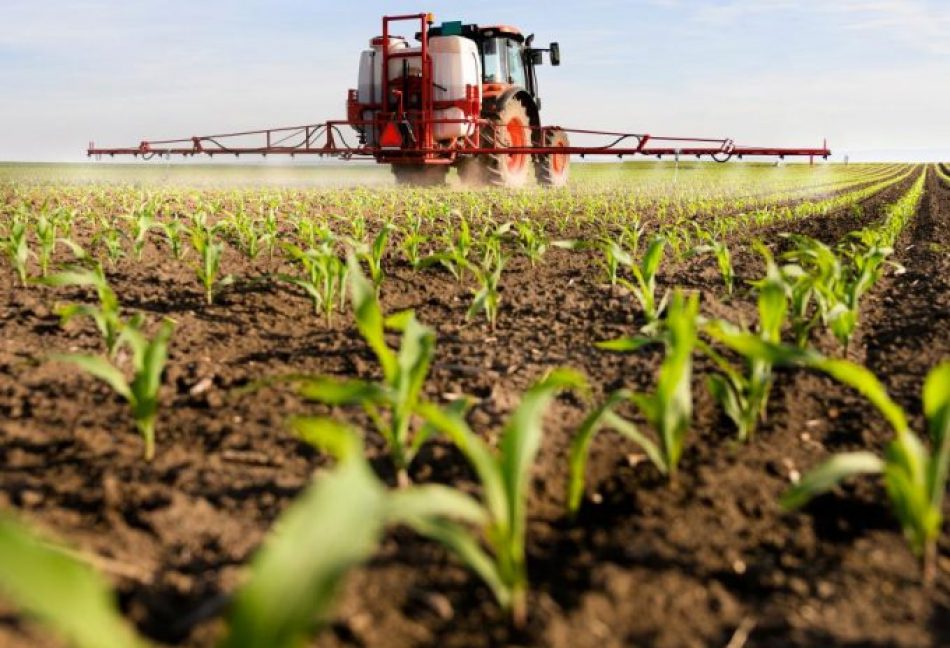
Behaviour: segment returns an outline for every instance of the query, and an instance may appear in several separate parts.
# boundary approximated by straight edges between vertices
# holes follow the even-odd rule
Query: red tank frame
[[[601,146],[529,147],[481,147],[480,129],[492,125],[482,118],[478,87],[468,86],[465,99],[456,101],[435,101],[432,95],[432,60],[429,54],[429,30],[433,15],[425,13],[382,17],[383,43],[389,42],[392,22],[420,21],[420,47],[418,52],[390,52],[388,47],[383,47],[382,97],[389,99],[380,104],[359,104],[356,90],[349,90],[347,119],[304,125],[162,140],[144,140],[137,147],[99,148],[91,142],[87,150],[87,156],[130,156],[148,159],[155,157],[214,155],[309,155],[338,157],[345,160],[371,158],[380,163],[445,165],[454,163],[460,156],[503,153],[513,155],[568,155],[589,156],[612,155],[620,158],[631,155],[709,157],[718,162],[747,156],[828,158],[831,153],[826,144],[819,148],[781,148],[736,145],[731,139],[656,136],[645,134],[543,126],[534,141],[545,142],[544,131],[557,129],[569,134],[604,138]],[[422,58],[422,74],[413,81],[419,93],[418,108],[406,108],[404,91],[393,87],[388,73],[390,60]],[[472,134],[449,145],[441,145],[433,139],[433,130],[437,124],[467,123],[473,127]],[[373,129],[377,146],[348,143],[342,131],[343,127]],[[467,117],[463,119],[436,119],[435,111],[459,107]],[[222,140],[256,138],[257,142],[230,145]],[[372,122],[359,119],[366,109],[376,111]]]

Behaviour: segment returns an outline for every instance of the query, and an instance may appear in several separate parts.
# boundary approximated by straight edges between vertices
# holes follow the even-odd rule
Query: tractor
[[[564,154],[504,153],[505,148],[562,148],[570,145],[566,132],[557,128],[542,129],[540,116],[541,102],[536,67],[542,64],[546,52],[553,66],[560,65],[560,44],[552,42],[548,48],[534,48],[534,35],[525,36],[517,28],[505,25],[483,26],[450,21],[434,28],[431,15],[427,14],[415,38],[419,45],[412,48],[404,37],[389,35],[389,21],[384,19],[384,35],[372,39],[361,57],[359,89],[350,91],[348,113],[362,144],[378,143],[381,147],[376,161],[391,164],[397,184],[442,185],[451,166],[456,168],[463,184],[520,187],[533,175],[541,185],[562,186],[568,181],[570,155]],[[424,157],[403,153],[403,143],[421,141],[440,151]],[[472,154],[458,152],[472,146],[490,151]],[[422,63],[425,51],[432,66]],[[381,132],[378,142],[374,132]]]
[[[483,26],[454,21],[436,26],[432,13],[382,17],[382,34],[371,39],[368,48],[361,53],[357,88],[348,91],[347,118],[295,126],[161,140],[143,140],[135,147],[101,148],[90,142],[86,155],[97,157],[127,155],[144,158],[207,155],[290,155],[366,159],[390,165],[397,183],[430,186],[444,185],[450,168],[456,167],[463,184],[518,188],[527,184],[533,174],[541,186],[558,187],[567,184],[571,156],[676,156],[707,156],[718,162],[748,156],[829,158],[827,144],[819,148],[788,148],[740,146],[727,138],[672,137],[541,125],[541,104],[536,69],[548,54],[552,66],[560,65],[560,46],[554,42],[547,48],[534,48],[534,37],[507,25]],[[603,139],[595,145],[572,146],[567,134]],[[392,30],[395,23],[408,24],[415,35],[413,44]],[[358,142],[347,141],[346,129],[356,130]]]

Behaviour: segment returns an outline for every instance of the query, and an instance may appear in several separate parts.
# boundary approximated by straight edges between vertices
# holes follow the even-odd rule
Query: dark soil
[[[794,646],[950,646],[950,543],[943,534],[935,589],[922,589],[919,569],[875,479],[854,482],[792,514],[783,514],[776,503],[792,478],[838,450],[882,448],[890,433],[885,422],[861,397],[823,377],[799,371],[781,371],[765,423],[749,445],[739,445],[702,384],[708,363],[697,360],[693,433],[675,483],[661,478],[634,446],[609,431],[597,437],[590,456],[585,503],[575,523],[563,514],[568,446],[586,406],[571,395],[557,399],[550,412],[529,506],[530,620],[525,630],[512,630],[484,586],[443,549],[404,530],[393,530],[372,562],[349,576],[331,626],[313,642],[321,646]],[[329,327],[313,316],[309,302],[290,288],[256,279],[262,272],[229,251],[224,268],[242,278],[209,308],[187,265],[173,263],[164,249],[149,245],[142,263],[124,262],[108,277],[126,308],[176,320],[154,462],[147,465],[123,404],[107,388],[67,366],[43,360],[48,351],[99,351],[98,334],[86,321],[60,328],[52,303],[91,298],[86,289],[20,289],[9,272],[0,273],[0,508],[13,510],[76,548],[113,579],[125,614],[156,642],[180,646],[211,646],[222,628],[221,614],[245,564],[275,519],[326,460],[288,433],[285,421],[293,413],[327,411],[302,401],[286,386],[243,393],[237,390],[262,377],[301,372],[373,377],[377,367],[346,314]],[[463,392],[480,399],[469,420],[476,431],[492,439],[524,389],[551,367],[572,366],[588,374],[597,397],[619,386],[650,391],[662,353],[651,348],[625,356],[596,351],[592,343],[634,331],[641,322],[634,299],[602,284],[594,253],[553,250],[535,268],[521,257],[507,267],[498,329],[491,333],[481,320],[465,322],[470,290],[439,271],[415,272],[394,258],[388,264],[382,299],[387,312],[410,307],[439,332],[436,361],[425,391],[432,400]],[[927,370],[950,353],[950,193],[931,172],[920,212],[901,237],[895,255],[908,272],[884,279],[866,299],[862,322],[848,357],[868,364],[923,431],[919,393]],[[876,218],[913,180],[866,201],[860,214],[842,211],[736,237],[737,295],[725,301],[713,259],[696,259],[665,270],[663,286],[682,285],[702,291],[705,313],[750,321],[754,311],[743,282],[761,276],[762,262],[737,244],[752,234],[778,246],[778,231],[798,231],[832,242]],[[413,480],[473,486],[472,476],[460,454],[436,441],[413,464]],[[56,645],[8,608],[0,608],[0,646]],[[381,440],[368,434],[367,451],[382,477],[395,483]],[[826,352],[841,353],[829,338],[815,341]],[[365,424],[355,410],[333,412]]]

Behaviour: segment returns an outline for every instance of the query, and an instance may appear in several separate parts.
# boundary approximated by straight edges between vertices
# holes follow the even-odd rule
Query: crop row
[[[766,415],[777,366],[796,366],[823,373],[861,393],[895,431],[883,458],[867,452],[838,455],[806,475],[786,493],[782,503],[792,509],[848,477],[862,473],[883,473],[890,501],[914,551],[922,557],[924,580],[931,579],[950,458],[950,363],[940,364],[927,378],[922,394],[929,435],[917,435],[871,371],[847,360],[821,354],[810,345],[818,327],[827,328],[846,348],[859,322],[862,299],[887,269],[895,242],[915,214],[924,192],[925,168],[904,195],[886,207],[880,218],[833,245],[789,234],[790,246],[777,260],[769,246],[752,240],[766,271],[749,289],[758,317],[750,326],[702,314],[699,295],[675,288],[659,295],[657,275],[667,249],[715,253],[728,290],[734,289],[723,229],[699,231],[678,247],[668,226],[615,238],[605,228],[599,240],[550,239],[525,219],[499,222],[454,215],[457,222],[440,236],[413,224],[414,213],[400,223],[386,222],[371,236],[366,219],[352,218],[347,234],[336,234],[307,217],[288,226],[273,211],[256,214],[195,211],[189,218],[163,218],[139,204],[119,230],[103,219],[97,244],[85,246],[105,254],[101,260],[68,237],[76,215],[53,209],[31,223],[15,209],[4,236],[7,253],[22,284],[93,286],[99,304],[63,306],[62,318],[89,317],[101,333],[104,355],[54,355],[55,360],[73,363],[111,386],[126,402],[145,443],[147,459],[153,454],[161,381],[174,326],[169,320],[152,327],[138,315],[127,316],[107,279],[104,264],[141,256],[156,228],[174,257],[194,256],[193,269],[209,303],[227,279],[220,274],[224,240],[250,259],[273,254],[294,271],[274,275],[301,290],[328,319],[348,303],[357,329],[378,363],[378,380],[299,375],[270,377],[257,386],[282,380],[310,401],[362,408],[387,446],[400,486],[390,490],[376,477],[365,458],[360,434],[344,419],[293,417],[288,425],[302,439],[336,459],[336,467],[319,477],[283,515],[251,564],[249,576],[234,599],[225,646],[293,646],[311,629],[314,619],[325,619],[336,586],[348,569],[370,558],[387,526],[401,524],[444,545],[479,576],[517,625],[527,616],[526,526],[529,479],[543,435],[545,409],[558,392],[572,391],[588,402],[588,414],[574,436],[569,459],[568,513],[575,514],[583,502],[586,456],[594,435],[609,427],[640,447],[658,471],[673,481],[688,445],[693,413],[693,369],[696,356],[708,357],[715,368],[706,385],[745,443]],[[493,448],[468,427],[466,398],[441,405],[426,399],[424,387],[436,352],[436,333],[411,311],[385,314],[379,303],[387,247],[398,230],[400,253],[412,268],[436,267],[477,281],[469,314],[485,313],[492,327],[498,314],[500,275],[514,250],[537,263],[551,246],[577,250],[601,245],[607,276],[626,288],[640,306],[642,325],[629,335],[597,345],[615,353],[634,353],[646,346],[660,346],[665,354],[653,389],[647,393],[618,389],[593,402],[586,377],[567,367],[550,372],[526,391]],[[11,568],[0,573],[0,585],[15,601],[57,627],[82,646],[140,645],[115,613],[105,586],[88,568],[12,520],[0,521],[0,556]],[[449,486],[411,483],[408,468],[424,445],[437,437],[456,445],[481,483],[476,497]],[[848,208],[910,176],[911,170],[806,207],[729,225],[787,223]],[[56,246],[66,246],[74,260],[65,268],[54,268]],[[386,341],[387,330],[399,336],[395,349]],[[36,256],[36,278],[26,264]],[[65,599],[82,605],[57,605]]]

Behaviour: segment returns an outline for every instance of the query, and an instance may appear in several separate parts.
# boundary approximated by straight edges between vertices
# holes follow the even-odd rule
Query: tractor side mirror
[[[532,64],[536,66],[543,64],[543,50],[531,49],[530,52],[530,59]]]
[[[561,62],[561,57],[559,43],[555,42],[550,44],[550,57],[552,66],[559,66]]]

